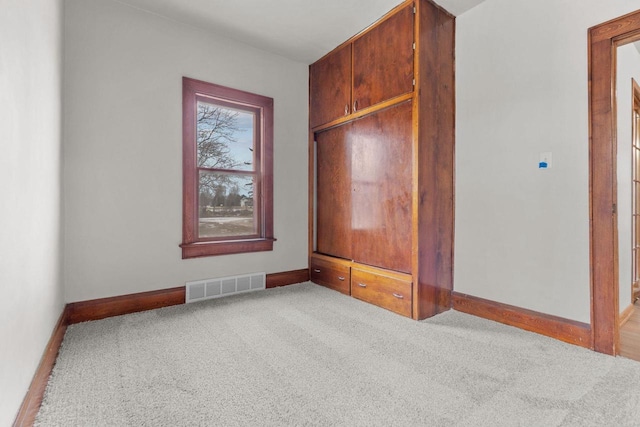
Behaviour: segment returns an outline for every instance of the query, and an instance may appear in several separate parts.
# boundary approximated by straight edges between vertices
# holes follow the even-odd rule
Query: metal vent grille
[[[186,282],[186,303],[194,302],[236,294],[249,292],[259,290],[264,290],[266,287],[266,272],[244,275],[200,280],[196,281]]]

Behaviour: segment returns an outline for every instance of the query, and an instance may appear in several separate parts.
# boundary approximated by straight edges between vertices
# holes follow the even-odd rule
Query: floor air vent
[[[266,287],[266,273],[253,273],[253,274],[220,278],[208,279],[196,281],[186,282],[186,303],[193,302],[222,297],[230,295],[249,292],[259,290],[264,290]]]

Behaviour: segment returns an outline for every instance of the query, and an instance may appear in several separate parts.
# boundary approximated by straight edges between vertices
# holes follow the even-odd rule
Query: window
[[[273,244],[273,99],[258,95],[183,77],[183,230],[182,257],[188,258],[226,254],[272,250]]]

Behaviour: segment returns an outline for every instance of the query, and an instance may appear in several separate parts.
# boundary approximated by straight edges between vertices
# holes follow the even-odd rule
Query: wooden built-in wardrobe
[[[310,276],[314,282],[412,318],[423,319],[449,309],[453,280],[454,144],[455,95],[454,90],[454,49],[455,17],[428,0],[405,1],[367,29],[344,43],[310,66]]]

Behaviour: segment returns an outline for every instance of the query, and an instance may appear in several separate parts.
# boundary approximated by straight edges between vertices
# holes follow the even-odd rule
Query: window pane
[[[258,234],[256,215],[254,208],[254,179],[252,175],[214,173],[201,171],[199,178],[199,238],[210,238],[254,235]]]
[[[198,101],[197,132],[197,153],[198,167],[213,168],[217,169],[254,170],[254,127],[255,113],[247,111],[235,109],[224,106]]]

